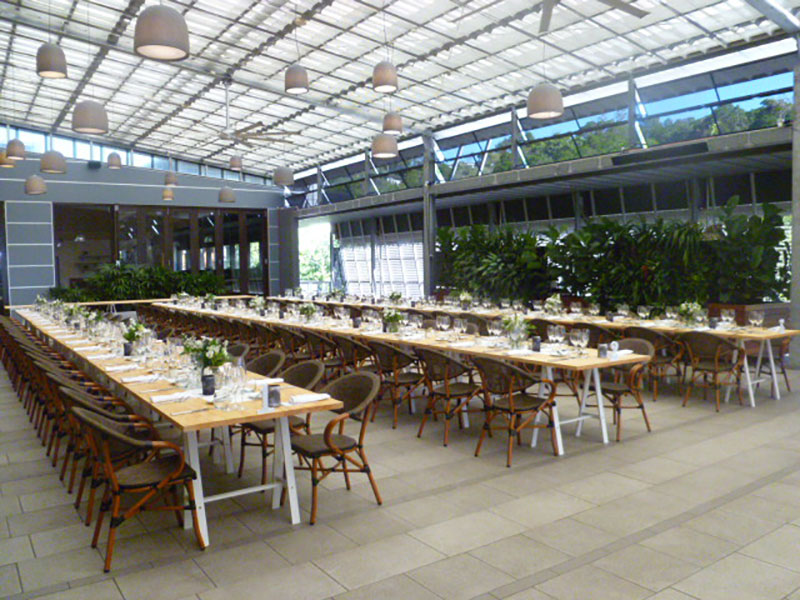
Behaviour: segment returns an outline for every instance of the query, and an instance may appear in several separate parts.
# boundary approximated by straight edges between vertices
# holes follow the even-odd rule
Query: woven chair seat
[[[332,453],[331,449],[325,444],[324,434],[312,434],[310,435],[300,435],[292,438],[292,449],[299,454],[312,458],[317,458]],[[354,438],[345,435],[333,434],[331,438],[332,443],[338,448],[342,450],[350,450],[356,448],[357,442]]]
[[[477,392],[481,388],[473,384],[466,382],[454,382],[449,385],[449,393],[451,397],[462,396],[467,396]],[[435,395],[447,395],[447,388],[443,384],[433,388],[431,392]]]
[[[272,433],[275,429],[275,424],[274,420],[267,420],[265,421],[250,422],[241,424],[242,427],[262,434]],[[296,416],[289,416],[289,424],[291,428],[301,427],[305,425],[305,421],[303,418]]]
[[[525,393],[518,393],[513,395],[514,410],[516,412],[536,410],[544,403],[549,400],[546,394],[543,398]],[[492,406],[498,410],[510,411],[510,404],[508,396],[502,396],[493,401]]]
[[[177,455],[171,455],[146,462],[140,463],[120,469],[115,473],[121,488],[138,488],[156,485],[163,481],[170,473],[175,471],[179,465],[181,458]],[[196,478],[194,470],[189,465],[184,464],[183,470],[174,481]]]

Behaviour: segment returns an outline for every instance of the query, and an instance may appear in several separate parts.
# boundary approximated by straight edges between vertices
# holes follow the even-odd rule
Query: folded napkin
[[[76,346],[71,347],[73,350],[84,351],[100,350],[102,348],[98,345],[80,345]]]
[[[522,356],[529,355],[535,353],[531,349],[527,348],[522,348],[518,349],[513,349],[506,352],[507,355],[516,356]]]
[[[769,331],[777,332],[781,332],[785,331],[785,326],[777,325],[778,326],[771,327],[770,326]]]
[[[305,394],[298,394],[291,397],[290,404],[299,404],[316,402],[330,398],[330,395],[326,393],[309,393]]]
[[[465,348],[474,346],[475,342],[471,340],[467,340],[469,341],[464,341],[454,342],[449,345],[452,347],[461,348]]]
[[[139,368],[138,365],[130,364],[124,364],[120,365],[113,365],[104,368],[108,372],[119,372],[131,370]]]
[[[180,390],[182,391],[159,394],[155,394],[150,396],[151,402],[155,403],[168,402],[182,400],[191,396],[190,392],[185,390]]]
[[[151,374],[147,375],[140,375],[124,377],[122,379],[122,383],[145,383],[154,382],[159,380],[159,376],[155,374]]]
[[[266,378],[264,379],[252,380],[251,382],[254,386],[258,387],[262,387],[266,385],[276,385],[284,382],[283,378]]]
[[[115,357],[116,355],[113,353],[103,353],[99,354],[87,355],[87,358],[95,360],[110,359]]]
[[[617,357],[619,357],[633,354],[633,350],[627,349],[622,349],[617,351]]]
[[[424,339],[425,335],[423,334],[412,334],[403,336],[402,337],[403,340],[412,341],[417,340]]]

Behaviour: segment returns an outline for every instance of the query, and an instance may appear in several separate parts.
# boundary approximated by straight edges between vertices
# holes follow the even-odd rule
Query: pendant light
[[[41,177],[39,175],[33,174],[26,179],[24,186],[25,195],[41,195],[47,193],[47,186],[45,180]]]
[[[384,115],[383,122],[383,133],[395,136],[398,136],[402,134],[402,118],[400,114],[393,112],[389,112]]]
[[[185,59],[189,54],[189,38],[187,25],[182,15],[174,9],[163,5],[153,5],[144,9],[138,17],[136,22],[134,36],[134,51],[138,54],[147,58],[166,61],[175,61]]]
[[[0,152],[0,168],[15,168],[15,163],[7,157],[6,151],[2,151],[4,152]]]
[[[235,193],[233,189],[226,186],[221,188],[220,187],[218,199],[220,203],[235,203]]]
[[[380,133],[373,138],[372,145],[372,154],[373,158],[384,159],[395,158],[398,154],[398,149],[397,140],[394,136],[384,133]]]
[[[23,160],[25,157],[25,147],[22,141],[16,138],[9,141],[6,148],[6,155],[7,159],[14,161]]]
[[[545,80],[534,87],[528,95],[527,104],[527,108],[528,116],[533,119],[550,119],[559,117],[563,115],[564,109],[563,98],[560,91],[556,87]],[[546,47],[543,40],[542,45],[542,78],[546,80],[545,73],[545,55]]]
[[[287,94],[297,95],[305,93],[309,91],[309,81],[308,74],[305,68],[299,64],[300,58],[300,52],[297,31],[300,25],[300,16],[296,14],[294,25],[294,34],[297,58],[297,62],[289,66],[285,72],[284,89]],[[297,13],[297,7],[295,2],[295,13]]]
[[[40,170],[42,173],[57,174],[62,174],[66,173],[67,169],[66,161],[64,157],[60,152],[50,149],[41,156],[40,163]]]
[[[165,187],[162,191],[162,200],[165,201],[173,201],[174,199],[174,192],[173,188],[169,187]]]
[[[67,65],[64,52],[59,46],[51,43],[44,43],[38,48],[36,58],[36,65],[37,73],[40,77],[56,79],[67,77]]]
[[[373,88],[376,92],[383,93],[394,93],[398,88],[398,78],[395,66],[390,61],[381,61],[374,67],[373,74]]]
[[[174,172],[170,171],[165,173],[164,185],[168,187],[173,187],[178,185],[177,174]]]
[[[72,130],[79,133],[92,134],[104,134],[108,132],[108,116],[102,104],[94,100],[85,100],[76,104],[73,111],[72,122]],[[89,58],[88,53],[88,49],[91,44],[91,32],[89,20],[88,4],[87,6],[87,38],[89,42],[87,45],[87,59]]]
[[[229,163],[229,169],[237,171],[241,171],[243,167],[243,161],[242,156],[238,154],[231,156]]]
[[[121,158],[119,154],[115,152],[113,152],[108,155],[107,162],[108,168],[116,170],[122,168]]]
[[[289,187],[294,185],[294,177],[293,172],[290,168],[283,166],[278,166],[273,171],[273,183],[278,186],[283,187]]]

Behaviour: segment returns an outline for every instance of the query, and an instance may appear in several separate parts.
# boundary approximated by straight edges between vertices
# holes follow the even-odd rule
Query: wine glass
[[[451,318],[447,315],[436,315],[436,325],[438,330],[443,332],[449,329],[451,324]]]
[[[459,333],[463,335],[465,328],[465,319],[459,317],[453,318],[453,329]]]
[[[649,318],[651,311],[651,307],[646,305],[641,305],[637,307],[637,314],[641,320],[645,320]]]
[[[535,300],[533,303],[533,312],[536,313],[541,313],[543,310],[543,302],[540,300]]]
[[[571,317],[576,318],[582,316],[582,305],[580,301],[576,301],[571,303],[569,308]]]
[[[757,311],[752,311],[752,322],[755,327],[762,327],[764,320],[764,312],[760,310],[755,310]]]

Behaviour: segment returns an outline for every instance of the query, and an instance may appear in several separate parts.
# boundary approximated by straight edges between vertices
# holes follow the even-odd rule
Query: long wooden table
[[[650,361],[648,356],[632,354],[619,356],[615,359],[598,357],[596,349],[587,349],[587,356],[579,358],[567,358],[549,355],[542,352],[519,353],[486,346],[479,343],[479,339],[474,336],[464,336],[459,344],[440,339],[441,333],[431,331],[423,332],[421,337],[405,337],[401,335],[353,328],[346,324],[336,327],[302,321],[292,321],[272,319],[251,314],[243,314],[164,303],[156,304],[167,310],[193,312],[197,314],[271,325],[280,325],[322,333],[344,334],[365,340],[376,340],[402,346],[425,348],[468,356],[482,356],[542,367],[545,377],[552,380],[555,369],[577,372],[589,372],[584,381],[579,412],[576,418],[568,420],[559,420],[557,406],[553,408],[558,454],[563,454],[561,425],[577,421],[576,435],[581,436],[583,422],[591,417],[599,421],[602,440],[605,445],[609,441],[603,401],[600,371],[604,369]],[[596,398],[597,414],[590,414],[586,411],[592,383]],[[537,436],[532,437],[532,445],[536,444]]]
[[[46,319],[34,311],[20,310],[15,313],[44,339],[50,343],[93,378],[127,401],[136,403],[140,409],[156,415],[182,432],[187,463],[192,467],[197,475],[195,482],[195,500],[201,529],[206,545],[210,542],[205,507],[207,503],[246,494],[272,490],[272,509],[279,508],[283,487],[287,490],[292,525],[301,522],[290,439],[289,416],[338,409],[342,407],[341,401],[331,398],[309,403],[291,404],[292,397],[310,391],[287,384],[280,384],[281,406],[264,413],[260,412],[262,404],[261,398],[237,404],[234,410],[225,411],[212,407],[201,395],[178,401],[154,402],[152,398],[156,391],[160,394],[183,391],[183,388],[162,381],[131,383],[123,380],[139,375],[145,375],[152,372],[137,366],[131,370],[117,371],[113,367],[136,364],[128,358],[95,359],[91,357],[107,350],[83,350],[79,348],[98,343],[65,331],[63,327]],[[249,486],[213,495],[204,494],[199,449],[198,432],[217,428],[224,453],[227,473],[234,473],[229,427],[242,422],[276,420],[274,463],[270,482],[264,485]],[[265,379],[257,373],[247,373],[252,380]],[[186,528],[191,527],[192,520],[189,516],[185,521]]]
[[[774,328],[752,327],[737,327],[730,329],[719,327],[713,330],[706,328],[702,330],[729,339],[737,345],[743,354],[743,372],[745,386],[750,406],[755,408],[755,390],[760,381],[761,366],[764,359],[768,362],[770,370],[769,376],[771,393],[775,399],[780,400],[781,396],[778,373],[771,341],[800,335],[800,330],[790,329],[778,330]],[[604,317],[592,317],[584,315],[577,318],[534,313],[528,313],[522,316],[527,319],[543,319],[567,326],[579,326],[583,324],[595,324],[616,331],[620,331],[632,326],[644,327],[671,336],[678,336],[685,333],[698,330],[675,323],[668,324],[658,320],[624,319],[616,319],[609,321]],[[271,297],[267,300],[278,302],[310,302],[326,306],[340,306],[381,311],[386,308],[391,308],[401,311],[416,311],[429,314],[438,313],[446,313],[454,316],[467,314],[487,319],[496,319],[508,316],[512,312],[500,310],[479,310],[467,311],[449,306],[437,306],[419,305],[415,306],[387,305],[319,300],[305,300],[297,298]],[[746,346],[746,342],[759,342],[759,350],[753,375],[751,373]],[[730,387],[726,393],[726,403],[731,393]]]

